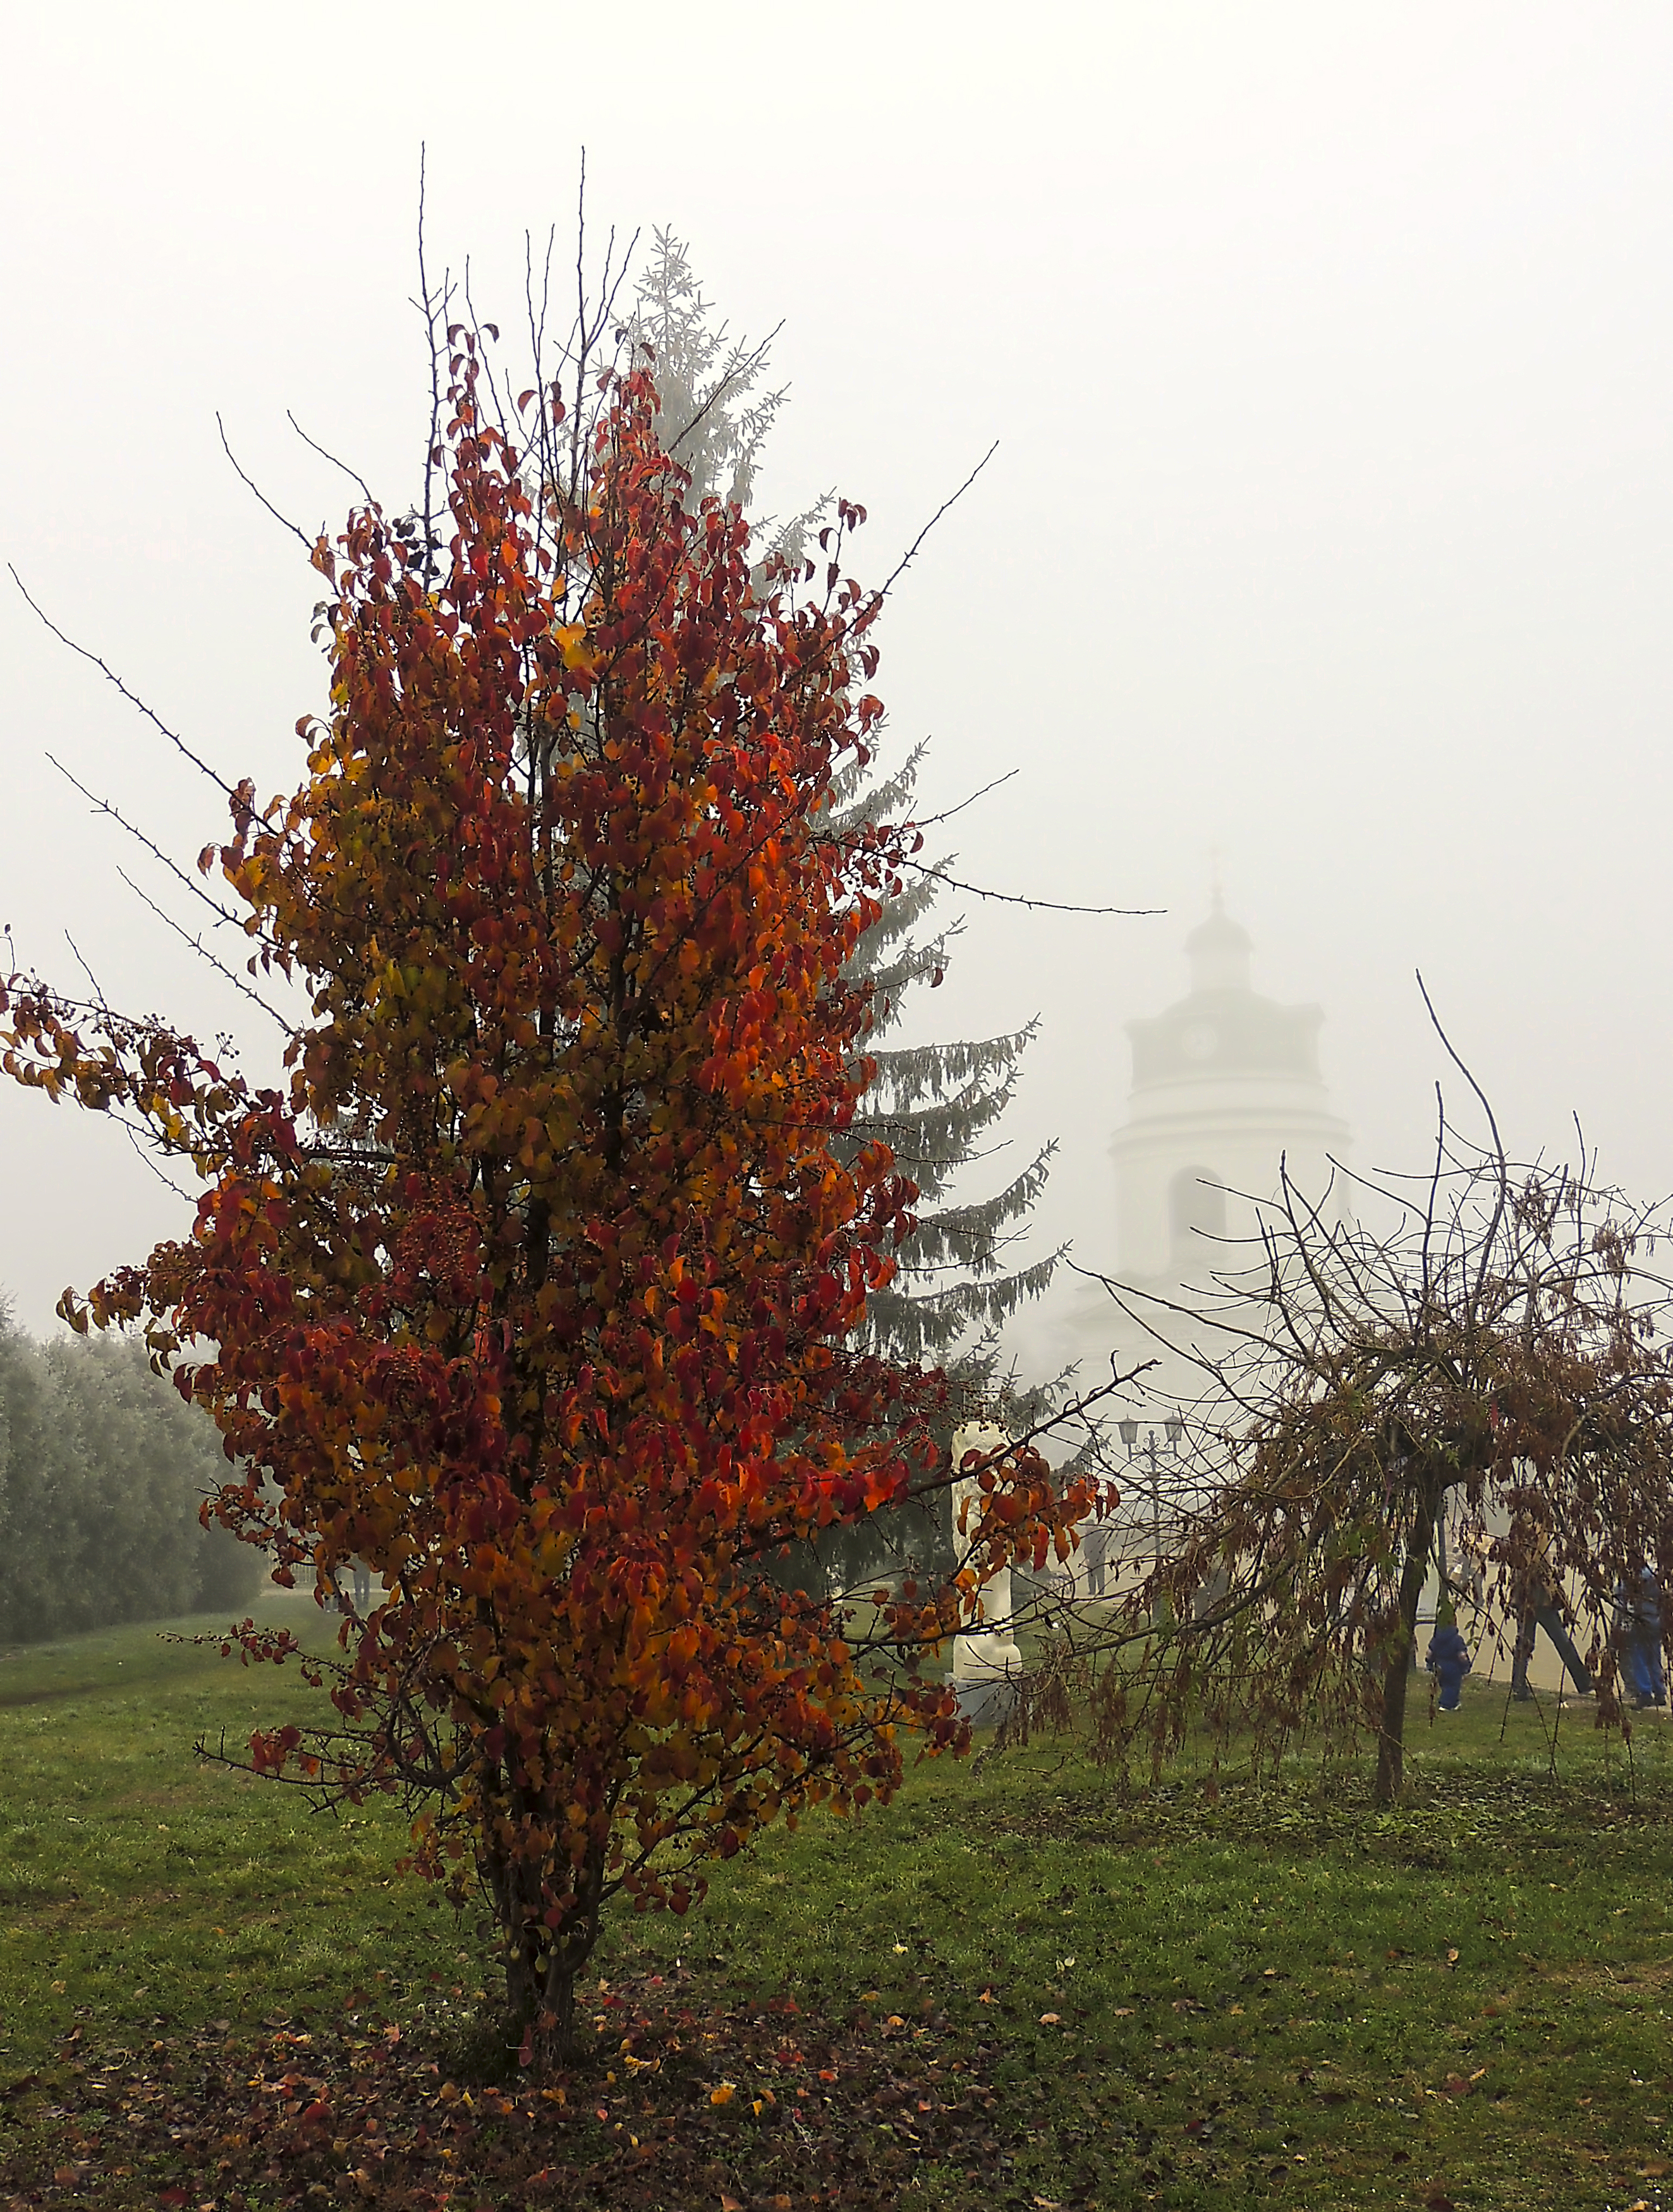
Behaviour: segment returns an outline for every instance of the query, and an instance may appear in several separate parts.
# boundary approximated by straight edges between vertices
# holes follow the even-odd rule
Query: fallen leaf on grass
[[[805,2017],[798,2029],[807,2078],[793,2118],[794,2143],[771,2129],[738,2130],[737,2113],[753,2101],[763,2123],[775,2098],[757,2082],[787,2062],[784,2022],[748,2002],[722,2004],[651,1976],[625,1981],[611,2002],[641,2062],[603,2101],[592,2068],[553,2082],[462,2086],[447,2079],[419,2038],[326,2030],[158,2039],[143,2053],[77,2046],[93,2063],[70,2085],[63,2129],[25,2175],[3,2168],[3,2181],[49,2188],[59,2161],[110,2150],[81,2126],[83,2113],[103,2125],[112,2097],[137,2104],[132,2143],[160,2168],[145,2202],[161,2212],[192,2212],[209,2185],[223,2204],[257,2187],[263,2200],[298,2208],[367,2202],[433,2212],[441,2179],[456,2204],[513,2204],[538,2188],[542,2203],[569,2202],[579,2151],[601,2204],[718,2206],[722,2187],[740,2203],[784,2212],[785,2160],[818,2146],[836,2201],[899,2203],[915,2160],[952,2156],[998,2175],[1002,2146],[974,2115],[994,2110],[995,2048],[966,2052],[931,2022],[911,2041],[865,2016]],[[705,2087],[659,2061],[700,2042],[740,2069],[727,2109],[711,2108],[714,2074]],[[302,2112],[316,2107],[356,2142],[333,2146],[334,2184],[317,2178],[333,2130],[301,2125]],[[961,2099],[948,2106],[936,2094],[938,2067],[956,2050]],[[92,2166],[76,2166],[83,2189]]]
[[[1040,2015],[1040,2024],[1053,2026],[1061,2024],[1061,2015],[1055,2012],[1049,2011]]]

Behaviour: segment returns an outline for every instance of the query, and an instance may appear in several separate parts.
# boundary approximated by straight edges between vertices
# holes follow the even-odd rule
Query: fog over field
[[[934,1012],[947,1033],[1043,1023],[1012,1121],[1013,1153],[1062,1140],[1035,1243],[1071,1235],[1089,1264],[1116,1262],[1108,1145],[1129,1081],[1124,1024],[1184,989],[1183,942],[1218,882],[1254,941],[1256,987],[1324,1006],[1323,1066],[1361,1166],[1421,1164],[1445,1060],[1421,1007],[1417,968],[1519,1152],[1571,1145],[1576,1113],[1609,1176],[1647,1195],[1673,1185],[1669,606],[1673,590],[1673,18],[1664,7],[1213,5],[769,7],[502,7],[478,16],[417,3],[143,10],[24,12],[7,32],[0,547],[40,604],[227,774],[289,788],[302,764],[293,724],[323,701],[309,619],[319,580],[228,465],[216,421],[272,503],[309,531],[339,523],[353,488],[291,430],[286,410],[398,509],[415,489],[427,415],[415,260],[420,143],[428,143],[428,249],[511,334],[521,317],[526,228],[573,264],[578,166],[586,146],[587,252],[672,225],[737,332],[765,336],[791,394],[771,445],[764,503],[785,510],[834,485],[870,509],[855,565],[880,578],[996,438],[994,460],[935,529],[897,589],[880,639],[892,746],[932,738],[922,799],[934,811],[1014,771],[953,824],[960,879],[1012,895],[1150,915],[1044,913],[976,899]],[[48,753],[186,863],[224,827],[222,800],[6,586],[0,597],[4,769],[0,905],[18,963],[73,981],[83,959],[113,1002],[248,1038],[247,1065],[269,1066],[273,1039],[121,880],[188,920],[189,897],[47,763]],[[114,1128],[0,1091],[0,1276],[27,1328],[47,1331],[56,1297],[184,1227],[189,1213]]]

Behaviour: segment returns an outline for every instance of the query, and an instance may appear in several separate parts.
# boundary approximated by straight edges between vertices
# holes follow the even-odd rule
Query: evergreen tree
[[[50,1635],[67,1622],[79,1623],[89,1612],[94,1595],[79,1567],[76,1533],[82,1516],[77,1464],[68,1437],[66,1408],[35,1347],[0,1308],[0,1437],[3,1437],[3,1460],[0,1462],[0,1642],[22,1642]]]
[[[143,1346],[127,1339],[70,1340],[40,1348],[23,1334],[0,1307],[0,1644],[84,1632],[125,1621],[248,1606],[260,1576],[259,1557],[218,1527],[205,1530],[198,1517],[204,1496],[227,1478],[227,1467],[213,1424],[149,1369]]]
[[[896,1283],[868,1298],[864,1340],[883,1360],[944,1370],[951,1384],[940,1442],[947,1450],[962,1420],[984,1418],[1021,1433],[1066,1394],[1067,1376],[1044,1387],[1024,1387],[1003,1357],[999,1334],[1008,1317],[1048,1287],[1062,1249],[1031,1261],[1017,1258],[1056,1146],[1049,1143],[997,1189],[972,1195],[969,1176],[1005,1145],[997,1127],[1016,1092],[1023,1054],[1038,1024],[980,1040],[908,1042],[922,994],[940,984],[963,923],[937,913],[952,853],[928,865],[861,941],[849,975],[871,987],[873,1014],[865,1048],[878,1066],[846,1140],[851,1152],[880,1137],[921,1191],[916,1231],[899,1253]],[[760,584],[805,558],[830,504],[830,495],[784,518],[751,514],[763,448],[787,393],[767,380],[773,334],[756,346],[733,337],[702,292],[684,242],[660,228],[638,289],[629,335],[652,352],[660,404],[659,434],[692,477],[691,499],[719,496],[751,515]],[[780,1566],[783,1577],[851,1589],[947,1565],[952,1538],[945,1506],[887,1508],[861,1523],[827,1532],[810,1558],[800,1546]],[[832,811],[833,836],[910,817],[926,748],[920,743],[891,774],[855,766],[838,780]],[[1080,1473],[1090,1444],[1065,1472]]]
[[[1056,1143],[1046,1146],[1001,1189],[983,1199],[966,1199],[957,1188],[962,1172],[997,1149],[989,1142],[1014,1095],[1023,1052],[1037,1031],[1037,1019],[1013,1032],[977,1041],[889,1044],[885,1040],[901,1032],[910,994],[940,984],[961,923],[938,921],[933,911],[953,855],[946,855],[889,908],[861,945],[855,972],[872,988],[873,1020],[868,1048],[879,1071],[856,1117],[850,1140],[857,1146],[880,1136],[921,1190],[917,1230],[903,1253],[897,1283],[868,1302],[867,1333],[879,1354],[948,1370],[975,1401],[995,1395],[997,1331],[1025,1301],[1044,1291],[1062,1253],[1016,1267],[1008,1264],[1048,1176]],[[920,744],[891,777],[848,794],[837,828],[910,815],[925,748]]]
[[[921,1190],[917,1231],[902,1252],[897,1284],[868,1301],[866,1337],[882,1358],[946,1370],[970,1408],[1033,1412],[1040,1395],[1019,1393],[1001,1369],[997,1333],[1019,1305],[1045,1291],[1062,1252],[1013,1265],[1056,1147],[1049,1144],[995,1193],[971,1197],[964,1185],[966,1170],[992,1153],[998,1124],[1015,1094],[1023,1053],[1038,1024],[982,1040],[907,1043],[914,994],[939,984],[962,924],[935,914],[950,854],[925,871],[862,941],[852,973],[872,988],[873,1013],[867,1048],[879,1066],[850,1133],[854,1149],[880,1136]],[[764,444],[787,392],[764,384],[772,337],[755,347],[734,339],[703,296],[683,242],[661,228],[638,290],[631,335],[652,350],[660,404],[660,434],[692,477],[692,498],[716,495],[750,510]],[[840,836],[865,823],[910,817],[925,749],[921,744],[891,775],[852,769],[839,786],[832,829]],[[825,508],[823,501],[784,520],[755,519],[760,569],[797,559]]]

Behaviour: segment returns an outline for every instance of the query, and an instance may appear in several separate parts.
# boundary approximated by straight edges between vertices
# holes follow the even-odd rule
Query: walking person
[[[1439,1690],[1438,1706],[1441,1712],[1452,1712],[1460,1709],[1462,1680],[1471,1668],[1471,1655],[1457,1626],[1455,1608],[1451,1600],[1442,1599],[1437,1608],[1435,1627],[1427,1654],[1427,1665],[1436,1678]]]
[[[1559,1580],[1549,1562],[1550,1535],[1548,1531],[1539,1537],[1524,1577],[1512,1661],[1512,1696],[1519,1700],[1530,1700],[1534,1694],[1528,1682],[1528,1669],[1540,1628],[1544,1630],[1579,1696],[1591,1696],[1595,1686],[1589,1669],[1578,1653],[1563,1616]]]
[[[1086,1526],[1080,1533],[1081,1550],[1086,1570],[1087,1595],[1100,1601],[1105,1595],[1109,1547],[1112,1533],[1105,1523],[1097,1522]]]
[[[1633,1580],[1624,1577],[1615,1591],[1615,1626],[1627,1693],[1637,1711],[1667,1705],[1667,1694],[1662,1650],[1661,1593],[1655,1576],[1646,1566]]]

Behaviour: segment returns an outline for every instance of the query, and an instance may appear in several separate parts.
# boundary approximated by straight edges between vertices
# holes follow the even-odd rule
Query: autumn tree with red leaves
[[[311,997],[275,1089],[230,1074],[183,1036],[11,976],[0,1005],[6,1072],[51,1094],[134,1114],[203,1183],[192,1231],[64,1308],[77,1325],[135,1325],[218,1425],[236,1466],[215,1513],[329,1591],[359,1559],[376,1585],[368,1617],[344,1622],[329,1727],[258,1735],[253,1763],[341,1799],[393,1789],[414,1803],[417,1865],[462,1898],[477,1878],[491,1904],[526,2057],[565,2045],[575,1983],[612,1896],[682,1911],[702,1887],[701,1863],[810,1804],[857,1809],[897,1786],[908,1731],[941,1748],[964,1733],[946,1689],[919,1669],[1004,1560],[1065,1550],[1088,1492],[1057,1496],[1037,1454],[1015,1451],[986,1471],[982,1537],[961,1577],[895,1600],[862,1642],[828,1603],[763,1571],[786,1546],[946,1482],[926,1427],[935,1382],[863,1352],[866,1300],[890,1282],[916,1197],[882,1143],[843,1146],[867,1081],[865,994],[843,978],[857,939],[897,893],[910,831],[833,831],[832,776],[864,754],[880,707],[865,692],[879,600],[843,576],[836,555],[861,513],[842,507],[819,563],[752,582],[747,527],[732,504],[687,501],[689,478],[658,442],[652,377],[642,363],[605,380],[586,425],[544,385],[501,410],[478,331],[454,329],[435,453],[448,514],[438,530],[367,505],[312,556],[327,586],[331,711],[299,725],[308,766],[295,794],[265,807],[238,785],[230,842],[205,851],[264,966],[300,980]],[[246,1656],[287,1657],[295,1644],[245,1626]]]

